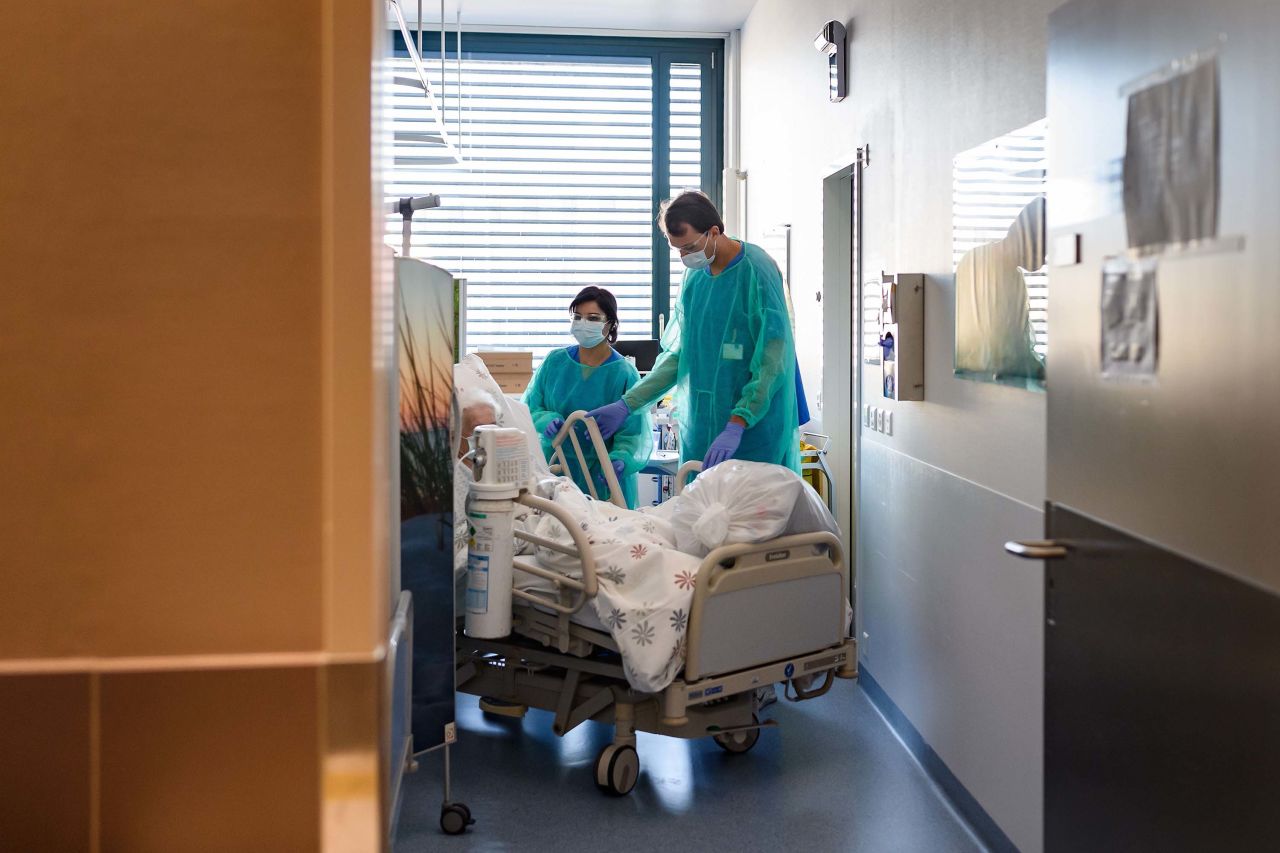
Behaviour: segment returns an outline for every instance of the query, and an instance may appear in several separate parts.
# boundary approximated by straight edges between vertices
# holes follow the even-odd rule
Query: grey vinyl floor
[[[827,696],[804,703],[779,702],[764,712],[781,725],[763,731],[759,742],[749,754],[727,755],[710,740],[689,741],[639,734],[641,774],[635,790],[626,798],[612,798],[596,790],[591,770],[597,753],[611,738],[611,727],[587,723],[560,739],[550,732],[551,714],[531,710],[522,722],[481,714],[473,697],[458,695],[459,742],[453,749],[453,797],[469,806],[477,823],[463,836],[445,836],[438,830],[444,761],[439,751],[423,757],[419,771],[407,777],[395,853],[426,851],[523,851],[555,853],[651,850],[747,851],[791,848],[797,853],[832,851],[970,851],[983,849],[854,682],[838,682]]]

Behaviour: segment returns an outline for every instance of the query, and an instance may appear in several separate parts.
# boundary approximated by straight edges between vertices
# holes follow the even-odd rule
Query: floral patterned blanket
[[[700,559],[675,550],[675,534],[667,521],[591,499],[572,484],[564,480],[544,483],[543,493],[578,519],[595,555],[599,591],[593,603],[600,620],[607,626],[621,652],[626,678],[635,690],[657,693],[669,685],[684,665],[685,637]],[[563,545],[573,543],[564,527],[553,518],[535,512],[529,520],[532,532]],[[578,560],[541,547],[535,551],[540,565],[579,577],[581,570]]]

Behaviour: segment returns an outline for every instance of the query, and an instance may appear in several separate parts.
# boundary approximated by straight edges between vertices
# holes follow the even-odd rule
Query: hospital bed
[[[459,629],[456,686],[462,692],[553,712],[553,731],[560,736],[589,720],[614,725],[614,737],[595,759],[596,785],[613,795],[625,795],[635,787],[640,768],[635,735],[640,731],[688,739],[710,737],[729,753],[746,753],[758,742],[761,729],[777,724],[758,717],[755,693],[766,685],[782,683],[788,700],[812,700],[829,692],[835,678],[857,678],[856,641],[848,636],[847,575],[840,541],[829,532],[794,535],[755,544],[731,544],[709,552],[698,567],[686,635],[684,665],[674,681],[660,692],[635,691],[628,682],[617,643],[589,605],[600,590],[592,545],[571,514],[555,503],[522,490],[513,502],[556,518],[573,539],[570,546],[515,529],[513,539],[574,557],[582,570],[572,573],[549,569],[530,556],[513,557],[514,576],[539,580],[538,587],[512,584],[510,635],[480,640]],[[557,438],[557,453],[566,441],[580,461],[585,457],[572,425],[583,421],[592,451],[603,461],[608,455],[593,421],[576,412]],[[681,469],[677,489],[702,466],[692,462]],[[601,464],[614,496],[620,494],[609,464]]]

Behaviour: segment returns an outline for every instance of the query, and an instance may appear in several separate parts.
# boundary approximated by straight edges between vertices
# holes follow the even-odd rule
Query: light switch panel
[[[1052,239],[1051,243],[1049,263],[1053,266],[1063,267],[1077,265],[1080,261],[1081,235],[1073,232],[1055,235]]]
[[[891,436],[893,433],[893,413],[891,410],[886,412],[884,433]]]

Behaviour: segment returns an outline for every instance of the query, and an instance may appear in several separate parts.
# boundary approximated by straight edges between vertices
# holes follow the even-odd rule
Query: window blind
[[[702,82],[700,65],[689,63],[674,63],[670,65],[669,177],[672,196],[689,189],[701,189],[703,169],[702,146]],[[673,308],[678,299],[685,268],[677,252],[671,252],[670,267],[670,300]]]
[[[702,188],[718,203],[722,155],[719,129],[722,46],[711,40],[486,34],[464,34],[460,78],[452,33],[442,80],[437,34],[424,34],[424,64],[449,131],[463,152],[465,167],[441,161],[428,107],[419,89],[394,81],[414,76],[397,34],[397,53],[385,77],[393,142],[385,188],[387,201],[411,195],[440,194],[443,207],[416,213],[412,228],[412,255],[433,261],[468,282],[463,332],[465,349],[533,349],[537,363],[550,349],[568,344],[568,304],[581,288],[592,284],[610,289],[619,299],[622,338],[647,338],[678,295],[683,268],[654,229],[658,202],[681,188]],[[387,217],[387,243],[401,245],[401,218]]]
[[[609,289],[617,297],[623,334],[647,336],[652,315],[651,202],[653,187],[653,70],[647,57],[483,57],[462,59],[460,98],[453,60],[448,62],[442,87],[438,57],[427,65],[434,91],[442,93],[445,122],[452,133],[457,127],[468,168],[439,164],[415,151],[429,117],[425,101],[415,89],[391,84],[390,93],[394,141],[393,168],[385,189],[389,199],[428,193],[440,193],[444,207],[416,215],[412,230],[412,254],[435,262],[467,281],[465,344],[466,350],[532,349],[539,362],[549,349],[567,344],[568,304],[581,288],[593,284]],[[388,243],[400,245],[401,219],[388,217]],[[396,59],[397,73],[404,75],[408,59]]]

